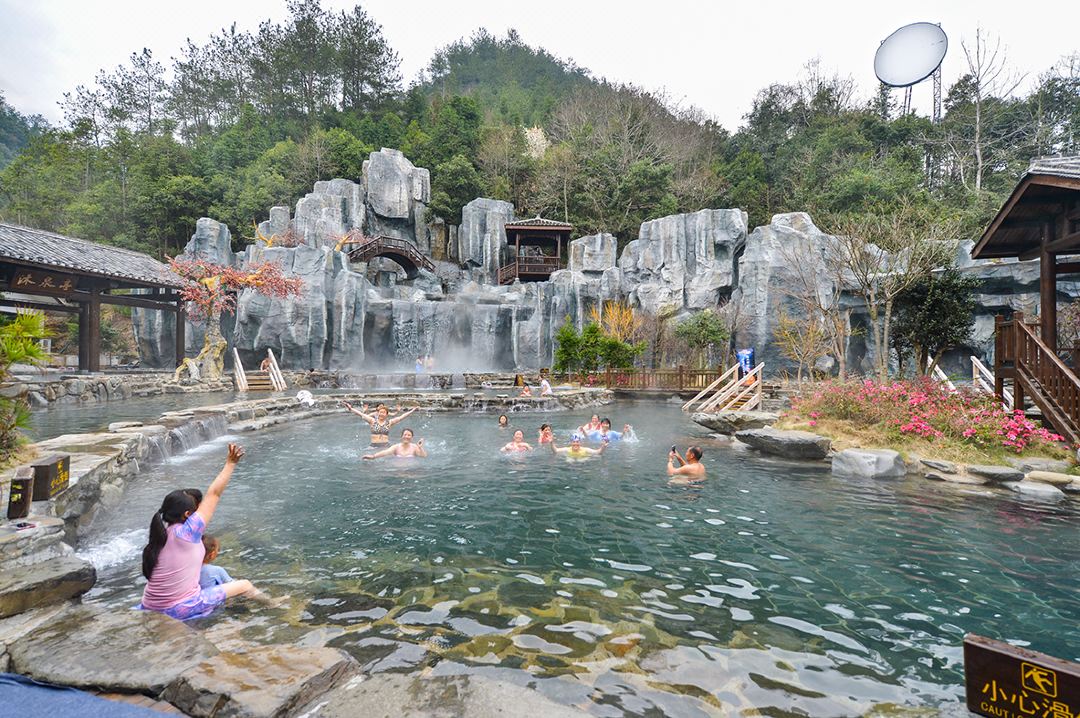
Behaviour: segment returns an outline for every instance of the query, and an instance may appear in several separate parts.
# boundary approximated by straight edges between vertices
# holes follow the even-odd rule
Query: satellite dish
[[[894,87],[909,87],[930,77],[940,65],[945,56],[948,45],[948,38],[940,26],[926,22],[918,22],[901,27],[886,38],[881,44],[875,55],[874,66],[875,73],[880,81],[886,85]]]

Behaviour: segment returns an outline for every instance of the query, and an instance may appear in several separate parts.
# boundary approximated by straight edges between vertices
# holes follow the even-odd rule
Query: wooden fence
[[[654,390],[679,391],[699,391],[707,388],[724,374],[722,369],[695,370],[679,367],[674,369],[643,370],[639,369],[608,369],[595,372],[552,374],[554,380],[578,383],[585,387],[601,387],[610,389],[647,391]]]

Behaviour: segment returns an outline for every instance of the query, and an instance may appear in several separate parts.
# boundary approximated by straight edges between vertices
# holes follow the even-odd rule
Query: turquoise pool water
[[[543,451],[516,458],[498,454],[509,433],[496,429],[494,415],[416,415],[406,422],[428,441],[429,460],[359,461],[369,433],[358,419],[331,417],[280,427],[242,439],[248,451],[210,528],[224,543],[221,566],[291,600],[285,609],[262,609],[238,604],[202,623],[207,631],[234,631],[249,639],[328,643],[351,652],[370,670],[479,673],[524,684],[597,715],[672,716],[725,715],[754,710],[773,716],[854,716],[885,703],[967,716],[962,706],[961,639],[968,630],[1072,659],[1080,659],[1080,600],[1075,579],[1080,560],[1077,503],[1030,503],[1010,493],[920,480],[858,481],[834,478],[821,466],[769,461],[710,438],[672,404],[625,402],[602,410],[617,424],[634,423],[641,442],[615,446],[602,458],[572,465]],[[98,523],[80,551],[98,563],[101,580],[89,598],[122,607],[136,603],[141,591],[137,557],[150,516],[168,489],[207,484],[224,459],[225,437],[153,469],[129,487],[126,505]],[[701,442],[711,478],[701,488],[671,487],[662,471],[669,445]],[[540,422],[549,420],[563,434],[588,416],[581,412],[512,416],[531,441]]]
[[[90,402],[78,404],[57,403],[45,409],[31,411],[30,425],[26,433],[31,441],[39,441],[68,433],[104,431],[110,422],[131,421],[153,422],[164,412],[233,401],[235,396],[232,392],[209,393],[172,394],[106,402]]]

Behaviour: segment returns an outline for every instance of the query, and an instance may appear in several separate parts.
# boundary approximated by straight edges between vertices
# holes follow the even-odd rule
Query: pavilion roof
[[[574,228],[568,223],[543,218],[536,216],[534,218],[509,222],[504,226],[508,229],[525,229],[534,228],[571,231]]]
[[[971,256],[976,259],[1016,257],[1032,258],[1042,244],[1043,224],[1065,213],[1075,220],[1080,202],[1080,156],[1034,158],[1007,200],[972,249]]]
[[[47,270],[53,269],[81,275],[89,275],[116,281],[125,285],[182,288],[185,282],[166,265],[143,253],[8,223],[0,223],[0,261]]]

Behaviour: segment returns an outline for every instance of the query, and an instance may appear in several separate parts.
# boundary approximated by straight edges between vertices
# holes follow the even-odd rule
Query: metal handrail
[[[245,372],[237,349],[234,347],[233,351],[234,357],[234,375],[237,386],[237,390],[240,392],[248,392],[248,385]]]

